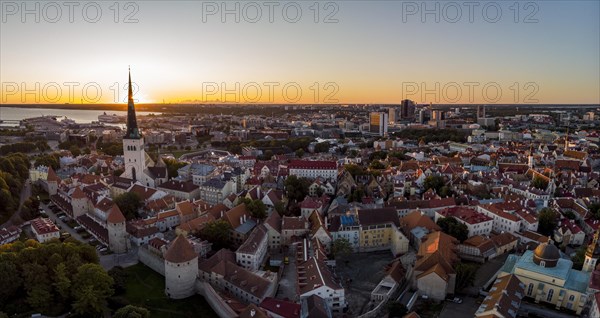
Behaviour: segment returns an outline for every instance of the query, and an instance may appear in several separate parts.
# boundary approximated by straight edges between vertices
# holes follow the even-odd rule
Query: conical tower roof
[[[166,260],[172,263],[182,263],[190,261],[199,256],[194,250],[192,246],[189,242],[187,238],[182,235],[178,235],[176,239],[172,242],[165,255],[165,260]]]
[[[114,203],[112,207],[109,211],[107,219],[107,222],[112,224],[116,224],[124,222],[126,222],[126,219],[122,213],[119,207],[115,204]]]

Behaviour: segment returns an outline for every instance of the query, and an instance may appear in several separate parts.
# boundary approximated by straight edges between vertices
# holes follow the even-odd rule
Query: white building
[[[214,178],[205,182],[199,186],[200,195],[200,199],[212,205],[223,203],[223,200],[229,195],[237,192],[237,188],[236,183],[232,180],[226,181]]]
[[[489,217],[493,219],[493,223],[492,228],[495,232],[507,232],[512,233],[519,232],[522,226],[521,218],[514,214],[505,211],[502,206],[491,204],[484,205],[477,205],[477,211],[484,214]]]
[[[310,179],[314,179],[320,177],[326,179],[333,179],[337,178],[337,163],[334,161],[318,161],[296,160],[292,160],[288,166],[289,175],[294,175],[298,177],[302,177]]]
[[[257,271],[262,264],[266,256],[268,247],[268,240],[267,229],[262,225],[258,225],[253,231],[248,238],[236,251],[236,260],[238,264],[248,270]]]
[[[298,286],[300,293],[300,298],[302,299],[312,295],[316,295],[324,299],[332,309],[334,312],[341,313],[347,305],[345,298],[345,289],[336,280],[323,260],[318,259],[313,256],[306,261],[298,265]]]
[[[46,218],[38,218],[31,221],[31,227],[35,235],[37,240],[41,243],[47,242],[52,239],[56,239],[60,238],[60,232],[58,228],[50,219]]]
[[[473,209],[459,206],[459,207],[446,208],[435,213],[435,220],[436,224],[440,218],[453,217],[459,222],[466,225],[469,231],[468,237],[476,235],[488,235],[491,233],[493,225],[493,219],[482,213],[480,213]]]

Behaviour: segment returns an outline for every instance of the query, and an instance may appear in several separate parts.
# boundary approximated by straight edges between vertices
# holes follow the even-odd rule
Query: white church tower
[[[138,128],[137,123],[132,91],[131,76],[129,71],[128,99],[127,122],[127,127],[126,134],[123,138],[123,145],[125,165],[125,170],[122,177],[133,179],[144,185],[154,186],[153,180],[149,180],[145,174],[147,167],[147,160],[152,161],[147,158],[144,148],[144,139]],[[149,184],[150,181],[153,184]]]

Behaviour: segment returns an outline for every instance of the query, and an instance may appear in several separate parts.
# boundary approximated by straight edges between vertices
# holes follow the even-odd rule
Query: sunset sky
[[[406,15],[412,4],[420,5],[424,2],[378,1],[338,1],[329,6],[321,1],[316,24],[313,1],[297,2],[303,12],[297,23],[284,20],[282,4],[273,8],[273,23],[269,22],[269,7],[258,1],[262,15],[255,24],[245,20],[256,17],[255,8],[249,7],[243,13],[244,2],[240,2],[240,23],[231,15],[221,22],[220,12],[214,15],[204,15],[216,2],[184,1],[135,1],[138,11],[132,16],[138,23],[122,23],[134,7],[124,8],[122,3],[115,23],[113,2],[101,3],[102,15],[96,23],[86,22],[81,11],[86,2],[74,8],[73,23],[69,22],[69,8],[62,5],[62,15],[55,24],[48,22],[56,16],[54,8],[40,8],[40,22],[36,23],[34,14],[23,16],[3,0],[0,33],[0,71],[2,103],[22,103],[81,102],[83,85],[95,82],[103,92],[96,100],[91,87],[86,98],[99,103],[123,102],[126,95],[127,66],[131,65],[132,79],[140,88],[136,95],[138,102],[154,102],[223,101],[221,82],[231,91],[225,99],[230,102],[281,102],[398,103],[405,97],[421,103],[600,103],[600,1],[538,1],[531,8],[521,1],[516,23],[513,2],[496,2],[503,11],[495,23],[489,22],[497,16],[494,7],[488,7],[488,16],[483,11],[486,1],[473,9],[473,22],[469,22],[469,7],[461,6],[462,14],[456,23],[447,22],[456,17],[456,11],[440,1],[440,23],[430,14],[422,21],[421,13]],[[406,89],[418,87],[422,82],[431,91],[428,95],[406,93]],[[68,100],[69,87],[64,82],[77,82],[72,100]],[[473,100],[469,100],[469,88],[464,82],[475,82]],[[39,82],[39,92],[22,96],[23,89],[34,89]],[[295,7],[288,7],[288,20],[293,20]],[[515,98],[515,82],[519,84],[519,97]],[[489,88],[485,99],[482,89],[487,83]],[[495,92],[499,87],[503,96],[496,98]],[[227,5],[232,9],[236,2],[228,0]],[[262,91],[262,97],[256,97],[257,88]],[[456,97],[457,85],[463,96]],[[331,13],[330,23],[323,23]],[[436,83],[440,86],[438,93],[434,90]],[[31,9],[37,2],[28,2]],[[432,9],[436,2],[427,2]],[[87,13],[94,16],[93,7]]]

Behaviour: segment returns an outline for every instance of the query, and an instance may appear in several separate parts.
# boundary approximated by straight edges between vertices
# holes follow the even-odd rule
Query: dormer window
[[[541,267],[545,267],[545,261],[540,261],[540,265]]]

